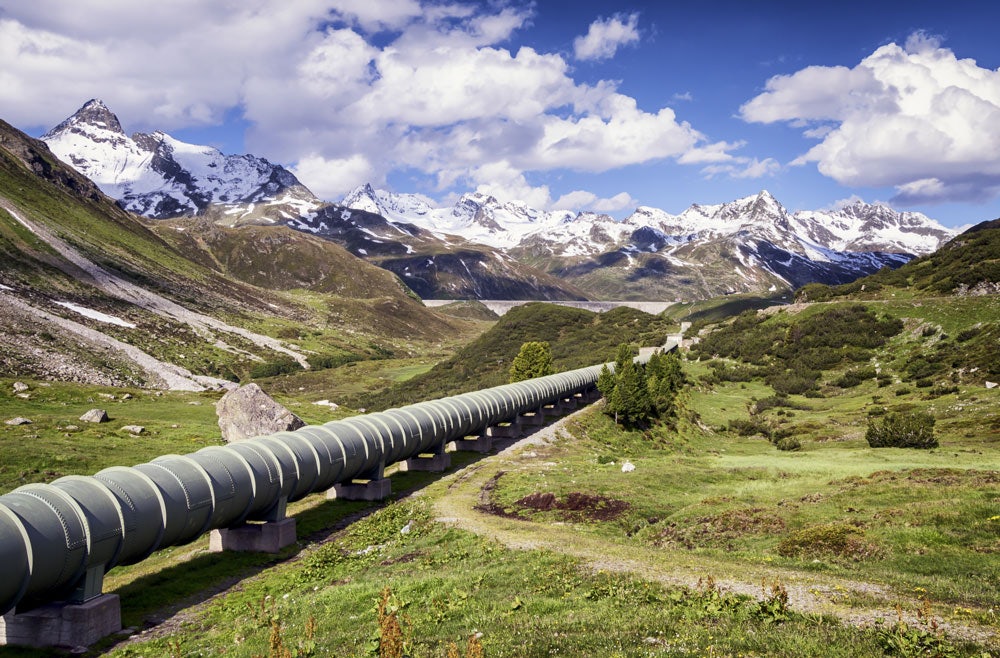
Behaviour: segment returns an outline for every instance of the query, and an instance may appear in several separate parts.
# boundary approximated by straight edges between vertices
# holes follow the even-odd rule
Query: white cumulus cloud
[[[605,19],[598,19],[591,24],[586,35],[578,37],[574,40],[574,54],[577,60],[594,60],[609,59],[615,55],[619,47],[638,42],[640,38],[638,27],[638,13],[633,13],[627,16],[618,15]]]
[[[165,0],[150,5],[129,0],[31,0],[0,0],[0,116],[18,126],[52,127],[94,96],[105,101],[129,131],[218,125],[233,115],[246,121],[245,150],[291,166],[301,180],[323,198],[337,198],[365,180],[379,183],[398,170],[436,182],[439,193],[448,194],[460,187],[491,186],[506,198],[552,204],[549,188],[530,185],[527,174],[560,169],[597,172],[663,159],[692,164],[726,163],[741,144],[713,142],[667,107],[643,108],[612,81],[579,81],[565,54],[509,45],[513,36],[531,22],[534,8],[452,0],[324,0],[212,2]],[[577,44],[576,57],[602,58],[639,39],[637,13],[598,20]],[[602,200],[594,196],[590,208],[608,208],[625,202],[621,195]]]
[[[787,76],[776,76],[768,81],[764,92],[743,105],[740,112],[744,120],[767,123],[786,121],[819,142],[791,164],[816,163],[820,172],[843,184],[853,186],[895,186],[897,194],[891,201],[903,204],[954,201],[986,201],[1000,194],[1000,72],[980,67],[973,59],[960,59],[937,38],[918,31],[902,47],[892,42],[879,48],[852,68],[811,66]]]

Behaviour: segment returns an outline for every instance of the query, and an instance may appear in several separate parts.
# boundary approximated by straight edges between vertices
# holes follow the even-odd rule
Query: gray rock
[[[5,424],[10,425],[19,425],[32,424],[32,421],[26,418],[20,417],[16,417],[5,421]]]
[[[15,393],[22,393],[29,390],[30,387],[26,384],[17,380],[13,385],[13,389]]]
[[[134,435],[140,435],[144,433],[146,429],[142,426],[134,425],[126,425],[121,428],[122,431],[128,432]]]
[[[85,422],[99,423],[108,422],[110,419],[106,411],[102,409],[91,409],[78,419]]]
[[[278,432],[295,430],[306,425],[301,419],[267,395],[257,384],[249,384],[226,393],[216,405],[218,421],[222,436],[227,442],[234,442]]]

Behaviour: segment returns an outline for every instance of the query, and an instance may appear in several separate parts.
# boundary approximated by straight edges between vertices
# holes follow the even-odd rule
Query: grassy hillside
[[[802,301],[818,301],[847,296],[858,298],[884,298],[895,293],[920,296],[1000,294],[1000,218],[979,224],[956,237],[931,254],[917,258],[896,270],[884,269],[875,274],[841,286],[808,285],[799,290],[797,297]]]
[[[525,341],[547,341],[551,345],[555,370],[568,370],[613,360],[617,346],[623,342],[646,346],[663,345],[669,331],[677,327],[670,320],[625,307],[602,313],[543,303],[533,303],[514,308],[500,318],[492,328],[426,373],[412,378],[379,395],[358,396],[347,401],[351,406],[379,409],[507,383],[509,366]]]
[[[13,297],[0,321],[6,348],[0,352],[0,375],[72,380],[121,385],[150,384],[151,375],[122,354],[123,345],[138,348],[155,359],[188,369],[192,374],[242,380],[297,366],[287,350],[300,351],[315,368],[362,359],[410,356],[477,330],[477,325],[428,310],[394,275],[356,258],[334,244],[280,227],[249,227],[235,231],[188,220],[155,225],[125,213],[90,182],[58,161],[43,144],[0,122],[0,287],[0,292]]]
[[[310,497],[293,505],[301,541],[278,556],[209,554],[206,538],[109,574],[106,589],[121,594],[126,625],[140,627],[168,616],[166,608],[186,599],[181,619],[169,619],[125,645],[100,644],[90,654],[120,656],[232,653],[264,656],[277,642],[300,655],[371,656],[377,652],[377,601],[384,587],[403,617],[411,657],[444,656],[450,641],[462,645],[475,633],[488,656],[899,656],[1000,656],[1000,620],[995,609],[1000,582],[1000,388],[987,389],[971,367],[982,350],[975,325],[1000,315],[998,296],[914,297],[888,295],[885,299],[801,304],[745,314],[707,329],[683,365],[690,381],[677,427],[625,433],[595,406],[520,450],[473,462],[456,452],[453,472],[442,475],[391,472],[395,494],[420,486],[422,495],[383,507]],[[117,424],[147,418],[151,439],[137,442],[112,428],[65,429],[77,412],[106,391],[39,386],[28,400],[13,397],[9,382],[0,382],[0,401],[14,413],[37,416],[37,425],[0,429],[5,455],[19,455],[2,474],[6,483],[50,479],[79,467],[98,469],[126,453],[191,450],[211,442],[213,394],[136,395],[112,401]],[[513,355],[524,339],[548,339],[562,368],[599,360],[622,339],[656,343],[671,321],[624,309],[603,315],[537,303],[514,311],[444,365],[407,395],[429,394],[432,385],[478,387],[507,369],[488,355]],[[870,448],[864,438],[867,421],[891,413],[932,414],[938,449]],[[909,371],[916,355],[930,353],[948,344],[940,372],[922,379]],[[331,416],[328,409],[308,405],[292,385],[282,399],[313,423]],[[808,371],[817,375],[797,393],[772,377]],[[413,360],[393,375],[405,380],[421,367]],[[40,656],[39,652],[13,650],[13,656]]]

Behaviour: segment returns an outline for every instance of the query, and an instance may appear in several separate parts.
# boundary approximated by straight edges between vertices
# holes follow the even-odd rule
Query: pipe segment
[[[473,434],[594,387],[602,366],[586,368],[261,437],[224,446],[211,446],[187,455],[166,455],[133,467],[109,467],[90,477],[68,476],[47,484],[28,484],[0,497],[0,560],[5,574],[0,580],[0,613],[66,598],[82,584],[89,570],[139,562],[160,548],[188,543],[211,529],[234,527],[249,521],[278,520],[283,514],[284,504],[344,482],[378,473],[387,465],[442,449],[445,443]]]

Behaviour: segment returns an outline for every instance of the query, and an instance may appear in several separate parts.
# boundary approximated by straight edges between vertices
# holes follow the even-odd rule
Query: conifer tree
[[[509,371],[511,383],[553,374],[553,364],[550,343],[542,341],[530,341],[522,344],[519,353],[514,359]]]
[[[613,409],[618,419],[626,425],[634,427],[646,424],[650,417],[653,409],[642,365],[629,360],[619,371],[615,388],[611,401]]]

